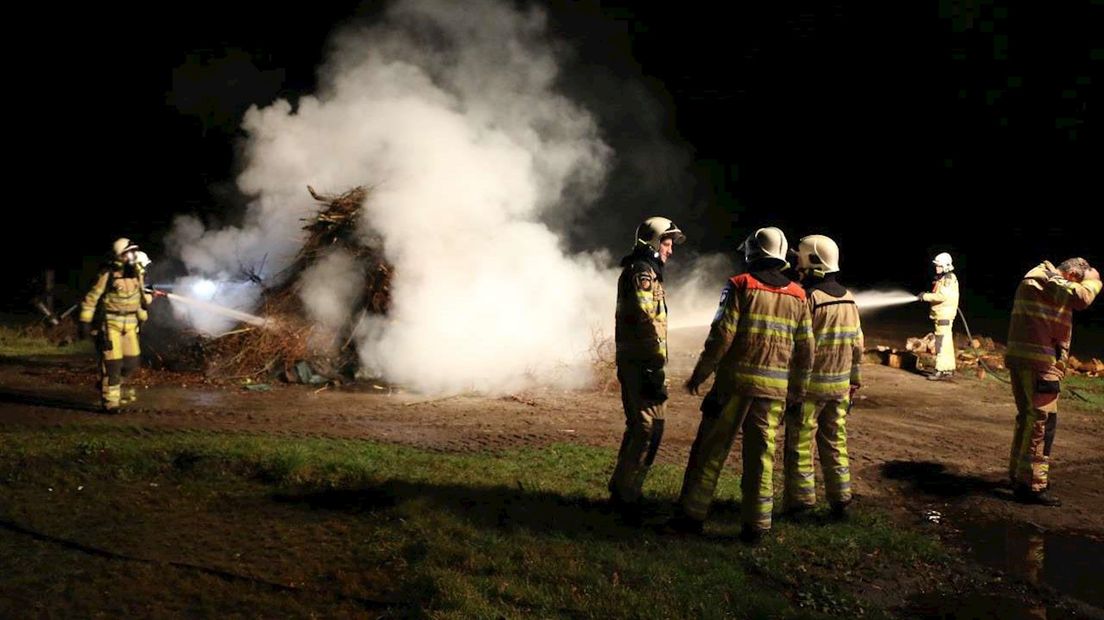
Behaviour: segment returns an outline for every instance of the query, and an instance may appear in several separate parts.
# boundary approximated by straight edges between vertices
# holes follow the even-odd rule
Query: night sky
[[[829,233],[843,246],[844,280],[859,289],[888,282],[915,291],[928,284],[930,256],[945,250],[954,254],[965,293],[963,306],[978,314],[1004,314],[1019,276],[1043,258],[1057,261],[1076,254],[1103,263],[1101,182],[1104,170],[1104,0],[1020,4],[948,0],[918,3],[795,2],[714,4],[557,2],[547,5],[551,32],[572,51],[565,61],[562,88],[594,111],[621,159],[605,198],[577,226],[571,240],[579,248],[605,245],[622,251],[640,217],[669,213],[690,236],[687,248],[703,252],[731,250],[755,225],[779,224],[794,241],[805,233]],[[144,14],[90,5],[30,21],[43,31],[23,47],[13,104],[25,114],[11,117],[27,175],[8,201],[19,239],[8,247],[6,309],[23,310],[37,274],[48,266],[58,270],[60,281],[84,287],[96,260],[118,235],[130,234],[156,253],[175,213],[197,213],[213,222],[234,222],[244,202],[233,190],[240,116],[249,106],[310,93],[332,28],[351,19],[369,20],[382,9],[377,3],[328,2],[273,9],[273,3],[189,2],[169,13]],[[1077,320],[1104,327],[1102,303]],[[661,182],[641,185],[643,174]]]

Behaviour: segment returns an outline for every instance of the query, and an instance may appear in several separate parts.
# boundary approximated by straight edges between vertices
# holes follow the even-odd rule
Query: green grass
[[[1092,377],[1076,375],[1065,378],[1065,388],[1074,390],[1081,398],[1071,394],[1068,400],[1076,406],[1095,411],[1104,413],[1104,377]]]
[[[393,616],[454,618],[543,617],[670,618],[883,616],[886,611],[867,599],[862,585],[946,560],[945,551],[929,537],[898,527],[883,515],[862,511],[849,523],[777,524],[769,541],[754,550],[738,543],[738,477],[722,476],[717,505],[703,538],[662,537],[648,528],[625,528],[602,510],[605,483],[614,458],[613,451],[569,445],[468,455],[442,454],[352,440],[283,438],[203,433],[159,433],[113,428],[84,427],[0,432],[0,519],[55,537],[126,556],[156,560],[163,569],[146,571],[142,563],[90,558],[63,546],[41,543],[0,528],[0,545],[10,549],[11,569],[0,580],[0,600],[31,604],[47,615],[118,613],[333,615],[364,612],[364,600],[383,600]],[[672,502],[681,481],[682,467],[658,466],[645,489],[655,509]],[[298,584],[296,592],[272,591],[256,584],[221,581],[187,568],[165,569],[169,561],[216,568],[275,584]]]
[[[0,357],[34,357],[85,354],[93,352],[93,347],[91,341],[79,341],[62,346],[52,343],[44,337],[32,334],[23,329],[17,329],[12,327],[0,326]]]
[[[1104,413],[1104,377],[1091,377],[1083,375],[1067,375],[1062,382],[1061,408],[1068,406],[1081,410]],[[986,380],[1008,384],[1010,379],[1008,370],[1002,370],[995,372],[989,372]],[[962,377],[967,379],[971,378],[972,370],[968,373],[959,373]]]

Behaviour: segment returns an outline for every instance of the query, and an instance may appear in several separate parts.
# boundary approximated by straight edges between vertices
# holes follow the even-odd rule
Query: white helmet
[[[839,272],[839,248],[835,241],[825,235],[810,235],[800,239],[797,251],[797,269],[826,274]]]
[[[765,227],[757,230],[752,234],[748,236],[738,249],[744,252],[745,262],[750,263],[756,260],[764,258],[776,259],[783,265],[787,265],[788,242],[783,232],[775,227]]]
[[[658,252],[662,241],[669,237],[673,238],[673,243],[680,244],[685,241],[686,237],[678,227],[668,218],[656,216],[647,219],[636,229],[636,241],[648,245]]]
[[[932,261],[937,274],[941,274],[953,271],[954,269],[951,254],[943,252],[934,257]]]
[[[132,244],[128,238],[119,238],[114,242],[112,247],[113,253],[116,257],[120,257],[127,252],[139,249],[136,244]]]
[[[135,257],[134,261],[137,266],[144,270],[152,263],[152,261],[145,252],[140,250],[135,252]]]

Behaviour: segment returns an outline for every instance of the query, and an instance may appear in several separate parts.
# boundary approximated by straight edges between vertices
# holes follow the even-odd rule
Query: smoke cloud
[[[496,0],[461,2],[404,0],[393,5],[379,24],[344,29],[335,36],[318,92],[293,104],[282,100],[247,112],[242,126],[248,135],[238,187],[252,199],[242,226],[207,231],[195,218],[180,218],[168,242],[193,277],[232,281],[264,264],[262,276],[271,278],[290,263],[301,242],[301,220],[314,214],[315,204],[304,190],[308,184],[335,193],[361,184],[374,187],[361,212],[365,238],[382,238],[385,256],[396,267],[390,315],[361,322],[357,347],[365,367],[391,380],[428,393],[474,390],[502,393],[532,385],[577,386],[587,381],[594,330],[611,331],[617,272],[608,268],[613,259],[604,252],[568,254],[559,233],[544,223],[553,212],[584,209],[600,195],[613,157],[593,115],[557,91],[557,47],[546,38],[544,13],[536,9],[520,12]],[[359,316],[356,285],[364,276],[350,256],[334,253],[302,275],[300,293],[312,319],[331,327]]]
[[[669,329],[705,326],[710,324],[716,313],[720,300],[720,295],[729,277],[735,273],[736,265],[731,257],[719,254],[681,257],[676,255],[665,268],[669,311]]]
[[[352,309],[356,308],[363,293],[364,269],[349,253],[340,250],[331,252],[305,271],[301,279],[300,295],[309,316],[312,320],[334,331],[338,330],[348,322]]]

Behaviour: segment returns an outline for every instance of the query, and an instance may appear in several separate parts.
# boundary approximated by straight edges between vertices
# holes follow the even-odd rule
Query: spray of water
[[[908,304],[919,301],[917,295],[901,290],[890,290],[886,291],[863,291],[854,293],[856,304],[861,312],[868,312],[883,309],[889,307]]]
[[[239,322],[261,327],[269,327],[273,324],[271,320],[206,301],[201,300],[174,293],[165,293],[166,297],[170,300],[198,310],[204,313],[228,319],[235,322]]]

